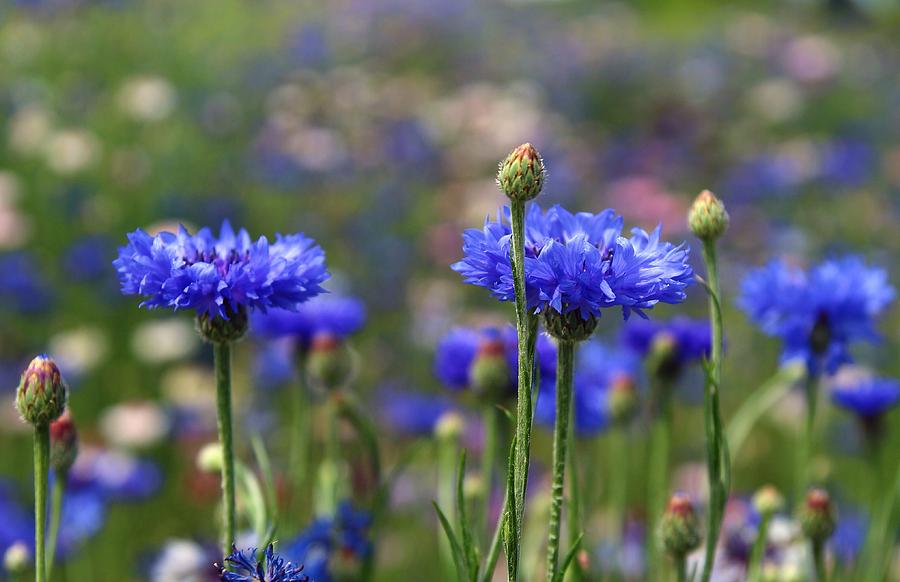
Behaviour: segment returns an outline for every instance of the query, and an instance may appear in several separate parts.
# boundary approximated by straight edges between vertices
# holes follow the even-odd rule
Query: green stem
[[[806,401],[806,414],[804,430],[799,449],[800,458],[797,466],[798,470],[795,487],[795,493],[798,499],[802,498],[810,483],[811,471],[811,462],[814,452],[815,417],[818,397],[819,375],[815,373],[807,373],[804,386]]]
[[[747,576],[748,582],[757,582],[761,573],[767,542],[769,524],[771,520],[771,514],[767,513],[762,514],[757,535],[751,550],[748,566]]]
[[[505,494],[503,504],[501,509],[497,527],[494,532],[487,556],[484,570],[482,573],[481,582],[489,582],[493,579],[493,575],[500,552],[502,535],[509,496]]]
[[[553,460],[547,560],[547,577],[551,582],[557,579],[559,550],[561,513],[564,494],[564,486],[571,400],[574,360],[574,341],[560,340],[558,344],[556,394],[556,412],[553,442]]]
[[[483,501],[482,530],[486,536],[490,536],[490,511],[492,498],[498,442],[499,418],[500,411],[495,406],[487,406],[483,412],[484,424],[484,448],[482,454],[482,464],[481,471],[482,475]]]
[[[678,582],[687,582],[687,561],[685,555],[681,555],[674,558],[676,567],[677,578]]]
[[[521,201],[511,200],[511,263],[514,283],[518,357],[517,407],[515,448],[513,509],[517,517],[515,531],[510,531],[507,545],[508,557],[508,580],[516,580],[518,576],[519,548],[520,548],[525,507],[525,495],[530,457],[530,449],[533,412],[532,401],[532,377],[537,324],[536,317],[528,312],[526,300],[524,257],[525,217],[525,203]]]
[[[627,503],[628,469],[624,429],[618,422],[611,429],[608,435],[609,457],[609,497],[611,521],[613,527],[612,540],[618,545],[621,540]]]
[[[671,396],[672,386],[660,379],[656,379],[654,389],[655,407],[653,423],[651,429],[648,475],[649,492],[648,529],[652,536],[648,545],[650,579],[659,579],[661,550],[655,534],[658,522],[665,509],[666,497],[669,491],[668,473],[672,415]]]
[[[570,406],[570,411],[568,437],[568,464],[569,502],[567,506],[568,543],[573,544],[582,533],[580,485],[577,467],[574,407]],[[576,559],[572,563],[568,571],[573,581],[580,582],[585,577],[580,562]]]
[[[827,571],[825,566],[824,553],[824,542],[812,542],[812,550],[817,582],[827,582]]]
[[[710,501],[707,519],[707,538],[704,564],[701,578],[703,582],[709,582],[714,564],[715,552],[720,531],[730,482],[730,462],[725,434],[723,430],[719,402],[719,389],[721,385],[724,344],[722,315],[719,301],[721,296],[716,253],[715,240],[705,239],[703,243],[703,253],[708,279],[708,300],[712,332],[711,365],[705,385],[705,421],[707,445],[707,458]]]
[[[438,505],[442,508],[452,508],[456,505],[454,488],[456,481],[455,477],[458,459],[458,442],[456,438],[443,435],[437,437],[438,499]],[[458,575],[453,553],[448,539],[438,523],[438,531],[440,555],[446,580],[455,580]]]
[[[222,538],[223,547],[226,555],[230,554],[235,538],[235,479],[231,395],[231,347],[229,342],[217,342],[213,344],[215,373],[217,392],[217,410],[219,439],[223,454],[222,477],[223,507],[223,524],[224,528]]]
[[[47,578],[50,579],[52,572],[55,559],[64,493],[67,479],[67,475],[63,472],[58,471],[55,476],[51,496],[51,508],[49,534],[47,545]]]
[[[333,516],[337,508],[341,495],[339,490],[341,485],[340,474],[341,470],[340,457],[339,425],[340,415],[340,400],[332,393],[324,404],[325,422],[325,439],[322,463],[319,468],[319,477],[316,513],[320,516]]]
[[[36,582],[47,582],[46,566],[47,565],[45,532],[47,521],[47,499],[50,443],[49,425],[34,426],[34,469],[35,491],[35,578]]]
[[[312,424],[310,418],[309,401],[307,397],[305,358],[300,356],[297,366],[299,379],[297,385],[289,388],[292,408],[291,421],[291,439],[289,447],[289,473],[292,492],[287,513],[292,514],[296,499],[303,493],[304,478],[308,474]]]

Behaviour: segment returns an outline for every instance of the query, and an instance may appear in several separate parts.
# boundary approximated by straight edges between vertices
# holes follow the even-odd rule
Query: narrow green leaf
[[[507,484],[506,518],[500,522],[505,524],[503,528],[504,543],[507,559],[508,578],[516,581],[518,559],[517,555],[518,541],[518,535],[517,514],[515,494],[515,478],[514,474],[517,440],[514,435],[511,443],[508,463]]]
[[[277,495],[275,490],[270,458],[263,442],[258,433],[251,436],[251,443],[256,461],[259,467],[262,480],[263,490],[267,514],[267,520],[270,525],[270,529],[277,529],[278,516],[277,513]]]
[[[379,484],[381,480],[381,466],[380,453],[378,444],[377,433],[371,422],[360,410],[357,402],[348,396],[341,399],[339,412],[341,416],[347,420],[352,426],[365,447],[370,463],[374,481]]]
[[[466,509],[466,503],[464,487],[467,451],[463,449],[460,455],[457,476],[456,492],[457,518],[461,534],[461,543],[467,565],[468,571],[474,575],[473,581],[477,579],[478,559],[477,550],[469,527]]]
[[[555,579],[555,582],[562,582],[565,576],[567,570],[577,555],[584,534],[583,532],[578,535],[565,557]]]
[[[450,523],[436,501],[431,502],[436,511],[442,527],[449,542],[460,580],[469,580],[470,578],[465,558],[458,539]]]
[[[758,421],[789,392],[792,386],[801,380],[805,373],[805,367],[799,363],[782,366],[775,375],[754,391],[743,403],[728,424],[726,430],[731,449],[735,454],[739,453],[745,441]]]

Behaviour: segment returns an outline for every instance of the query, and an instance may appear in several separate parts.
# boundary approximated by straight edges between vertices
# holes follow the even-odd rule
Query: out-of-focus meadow
[[[0,552],[16,541],[16,524],[30,520],[32,452],[28,427],[18,419],[12,402],[19,375],[33,355],[46,351],[57,360],[71,387],[70,405],[81,435],[80,479],[65,549],[64,579],[95,582],[150,579],[165,545],[175,538],[216,547],[219,481],[194,466],[199,447],[216,438],[211,353],[194,332],[191,315],[137,309],[135,297],[122,297],[112,263],[128,231],[178,225],[217,227],[225,218],[257,235],[304,231],[326,250],[333,292],[359,297],[366,306],[367,324],[349,340],[357,366],[352,386],[377,424],[385,470],[400,465],[387,510],[370,530],[377,547],[377,581],[437,578],[439,532],[430,502],[438,494],[429,407],[457,406],[468,414],[464,441],[478,451],[481,426],[471,404],[443,386],[433,373],[435,346],[455,326],[513,323],[513,308],[468,285],[448,266],[461,258],[462,230],[479,226],[506,201],[494,182],[497,162],[522,141],[536,144],[549,173],[539,203],[595,212],[613,206],[630,225],[651,229],[661,222],[666,239],[691,243],[696,271],[703,272],[698,242],[687,229],[686,212],[696,192],[709,187],[727,204],[732,225],[721,246],[727,348],[721,401],[726,422],[780,364],[780,343],[756,329],[734,303],[743,274],[775,257],[804,266],[843,252],[859,253],[900,282],[900,10],[890,0],[860,0],[854,10],[820,1],[740,2],[643,0],[638,2],[362,0],[302,2],[215,0],[12,0],[0,8]],[[253,460],[250,434],[262,434],[284,502],[278,539],[289,540],[313,518],[310,500],[287,490],[291,369],[279,349],[252,332],[235,349],[235,401],[238,458]],[[855,419],[822,397],[823,434],[812,472],[833,493],[843,523],[856,520],[840,551],[858,552],[874,497],[892,484],[897,456],[882,454],[882,479],[869,470]],[[773,482],[792,500],[796,434],[802,423],[803,391],[794,391],[763,417],[734,456],[733,504],[723,543],[741,544],[742,503],[760,486]],[[672,455],[673,485],[698,497],[705,495],[702,373],[697,366],[679,384]],[[603,433],[578,445],[595,512],[584,516],[586,549],[600,562],[619,560],[626,579],[644,579],[640,553],[609,559],[604,506],[609,461]],[[882,341],[853,347],[857,363],[888,377],[900,376],[900,310],[894,305],[878,322]],[[703,288],[693,285],[685,305],[654,308],[651,318],[707,317]],[[647,467],[635,461],[629,469],[631,519],[640,530]],[[537,425],[533,461],[536,483],[545,486],[550,462],[550,432]],[[895,409],[884,422],[883,451],[900,447],[900,420]],[[616,311],[600,320],[599,338],[614,344],[623,325]],[[638,422],[628,431],[628,451],[643,459],[646,433]],[[436,397],[423,402],[395,401],[408,391]],[[349,455],[365,459],[347,434]]]

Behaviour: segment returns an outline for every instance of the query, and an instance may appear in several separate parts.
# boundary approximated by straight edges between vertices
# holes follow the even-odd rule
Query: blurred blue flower
[[[827,260],[806,272],[778,260],[748,273],[742,283],[739,305],[764,332],[783,340],[783,360],[800,359],[805,361],[811,373],[819,373],[823,364],[826,371],[832,374],[840,365],[850,361],[849,344],[856,340],[876,341],[878,337],[875,328],[875,319],[895,297],[895,289],[889,284],[887,272],[883,269],[868,267],[858,256],[849,256],[838,259]]]
[[[77,241],[65,251],[62,262],[65,273],[72,279],[78,281],[89,281],[101,278],[108,274],[109,259],[113,252],[113,246],[107,238],[102,236],[88,236]]]
[[[297,305],[324,291],[320,285],[328,277],[323,250],[313,241],[301,234],[284,236],[276,235],[276,241],[270,245],[264,236],[253,243],[245,229],[235,233],[226,220],[217,239],[208,228],[201,229],[196,235],[190,235],[182,226],[177,234],[165,232],[152,236],[140,229],[128,235],[129,244],[119,249],[119,257],[113,263],[118,271],[123,294],[141,294],[146,300],[140,305],[149,309],[160,307],[196,310],[197,314],[227,319],[239,308],[251,310],[273,308],[295,309]]]
[[[0,302],[10,311],[32,314],[46,310],[50,306],[52,299],[52,293],[49,284],[37,268],[39,264],[36,257],[24,252],[10,252],[0,256]]]
[[[155,494],[162,485],[162,471],[154,461],[137,458],[122,452],[82,448],[76,461],[69,473],[69,489],[98,489],[110,500],[124,501],[143,500]]]
[[[377,399],[378,405],[378,416],[382,425],[393,432],[414,436],[431,436],[439,419],[447,412],[454,409],[453,403],[444,396],[421,392],[400,389],[394,386],[385,386],[379,390]]]
[[[828,143],[822,153],[820,176],[823,182],[828,185],[839,184],[852,187],[860,185],[877,173],[873,171],[877,161],[876,153],[872,147],[866,143],[855,139],[839,139]]]
[[[791,193],[800,180],[801,171],[794,160],[782,156],[771,154],[766,154],[740,163],[727,175],[720,189],[729,199],[744,202],[751,202],[760,198],[784,196]]]
[[[257,350],[253,365],[254,386],[266,389],[279,388],[289,383],[294,379],[295,369],[294,346],[290,338],[280,338],[276,340],[266,342]]]
[[[865,542],[868,530],[868,521],[865,516],[857,512],[842,510],[835,530],[830,541],[832,550],[837,558],[843,565],[854,562],[861,552]]]
[[[343,339],[356,332],[365,324],[367,314],[365,306],[359,299],[352,297],[325,295],[316,297],[305,303],[296,306],[295,310],[273,309],[265,313],[255,313],[251,320],[251,330],[261,336],[274,338],[289,337],[294,339],[301,350],[306,350],[316,335],[325,333]]]
[[[2,479],[0,483],[0,553],[4,552],[12,545],[18,542],[25,543],[33,554],[34,542],[34,528],[33,517],[19,503],[14,494],[13,484]]]
[[[269,544],[260,560],[257,556],[257,548],[238,551],[236,547],[232,547],[232,554],[225,558],[225,565],[234,571],[230,571],[224,567],[220,569],[220,579],[224,582],[308,582],[309,578],[303,571],[303,566],[296,566],[274,553],[273,545]]]
[[[676,317],[668,321],[646,320],[631,320],[623,328],[621,334],[622,343],[642,357],[647,357],[655,348],[659,348],[662,343],[666,344],[665,349],[669,350],[664,364],[666,372],[677,375],[685,366],[709,356],[711,348],[711,333],[709,323],[704,320],[695,320],[684,317]]]
[[[837,384],[832,388],[831,395],[833,403],[852,412],[861,417],[866,418],[878,417],[900,403],[900,381],[882,378],[861,378],[850,382]]]
[[[539,312],[552,309],[560,313],[578,312],[582,318],[599,317],[603,308],[621,306],[626,319],[633,310],[643,316],[643,310],[650,309],[658,303],[680,303],[685,297],[685,288],[692,282],[693,270],[687,262],[689,250],[684,244],[676,246],[660,240],[660,226],[650,234],[640,229],[633,229],[631,239],[621,236],[623,220],[610,209],[597,214],[581,213],[575,215],[556,205],[544,213],[535,203],[529,207],[525,223],[525,251],[526,295],[529,308]],[[463,234],[465,258],[451,266],[469,283],[487,288],[501,302],[515,299],[510,262],[510,232],[508,208],[497,221],[486,220],[483,229],[469,229]]]
[[[289,543],[284,553],[295,558],[306,566],[308,574],[314,582],[329,582],[332,578],[332,569],[336,560],[361,560],[366,558],[373,549],[367,533],[371,524],[371,516],[366,512],[357,510],[346,500],[339,504],[335,517],[318,517],[293,541]]]
[[[65,558],[77,551],[86,540],[98,534],[105,522],[107,511],[106,497],[104,493],[96,488],[75,488],[67,487],[63,499],[57,550],[59,558]]]
[[[637,357],[628,351],[617,348],[611,348],[596,340],[584,342],[578,347],[573,385],[572,405],[574,410],[575,431],[580,436],[587,437],[595,435],[606,429],[611,420],[609,405],[609,396],[614,383],[625,381],[635,383],[638,376],[640,363]],[[553,378],[542,379],[535,414],[536,422],[549,428],[553,427],[556,413],[555,382]]]

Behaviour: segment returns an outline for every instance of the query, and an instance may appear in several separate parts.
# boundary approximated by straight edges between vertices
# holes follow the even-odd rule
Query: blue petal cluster
[[[429,436],[433,435],[437,423],[444,414],[454,409],[453,403],[446,397],[428,393],[399,388],[395,386],[383,386],[378,393],[378,416],[384,426],[393,432],[411,436]]]
[[[360,560],[366,558],[373,549],[367,533],[371,524],[371,516],[365,512],[355,510],[349,502],[345,501],[339,505],[335,516],[318,518],[303,531],[287,548],[284,554],[296,557],[298,561],[304,563],[311,578],[316,582],[329,582],[333,579],[331,571],[332,560],[339,558]]]
[[[262,560],[257,559],[257,548],[239,551],[233,546],[231,555],[224,559],[227,566],[234,571],[229,571],[223,567],[220,571],[220,581],[225,582],[308,582],[309,578],[303,571],[303,566],[295,566],[275,553],[271,543],[266,549]]]
[[[819,373],[824,366],[825,371],[832,373],[841,365],[851,361],[849,346],[855,340],[875,341],[878,337],[875,328],[875,319],[895,297],[895,289],[889,284],[887,272],[883,269],[868,267],[859,256],[848,256],[842,258],[827,260],[807,271],[792,267],[779,259],[748,273],[742,283],[739,305],[764,332],[783,341],[783,360],[802,359],[812,373]]]
[[[639,374],[640,360],[630,351],[610,347],[596,340],[591,340],[580,344],[576,357],[576,366],[573,381],[572,405],[574,410],[575,431],[580,436],[589,437],[597,434],[606,429],[610,421],[609,404],[609,396],[613,383],[627,379],[636,383]],[[554,427],[556,408],[555,379],[542,379],[535,414],[535,421],[548,428]]]
[[[643,320],[632,320],[623,327],[621,337],[622,343],[634,351],[642,357],[647,357],[658,340],[664,337],[672,341],[673,357],[679,365],[686,365],[709,356],[711,349],[711,331],[708,321],[702,320],[695,320],[684,317],[676,317],[669,321]]]
[[[292,310],[274,309],[264,313],[255,313],[251,320],[252,331],[259,335],[272,338],[289,337],[294,339],[302,350],[308,348],[314,336],[325,333],[343,339],[356,332],[365,324],[367,315],[365,305],[358,298],[332,295],[323,295],[297,306]]]
[[[135,294],[146,297],[141,306],[148,308],[194,309],[199,315],[227,318],[242,307],[250,310],[274,308],[295,309],[297,305],[323,292],[321,285],[328,277],[323,250],[312,240],[301,234],[278,236],[272,245],[264,236],[253,242],[245,229],[235,233],[229,223],[224,221],[219,237],[214,237],[209,229],[202,229],[192,236],[181,226],[177,233],[163,232],[153,236],[139,229],[128,235],[129,244],[119,249],[119,256],[113,263],[117,269],[123,294]]]
[[[660,302],[679,303],[685,298],[685,288],[692,282],[693,272],[688,262],[689,249],[683,244],[676,246],[660,240],[660,226],[651,233],[635,228],[628,239],[622,235],[623,219],[610,209],[597,214],[585,213],[573,214],[557,205],[544,212],[535,204],[531,204],[527,213],[525,224],[525,260],[526,292],[528,307],[538,313],[551,308],[560,313],[578,312],[583,319],[600,316],[602,309],[620,305],[626,318],[633,311],[640,315]],[[515,301],[510,260],[511,231],[508,208],[495,221],[488,219],[482,229],[469,229],[463,234],[465,258],[451,266],[469,283],[487,288],[500,301]]]
[[[511,395],[515,390],[517,379],[517,369],[518,356],[516,330],[511,326],[505,326],[501,328],[487,327],[479,329],[463,327],[455,328],[442,338],[436,348],[433,369],[435,376],[450,389],[461,390],[469,388],[471,384],[471,370],[482,343],[489,341],[498,341],[502,343],[510,374],[509,386]],[[552,341],[545,335],[539,335],[536,344],[535,358],[542,378],[555,377],[556,349]]]
[[[861,378],[854,381],[835,385],[830,393],[833,403],[865,418],[878,417],[900,403],[900,381],[881,378]]]

